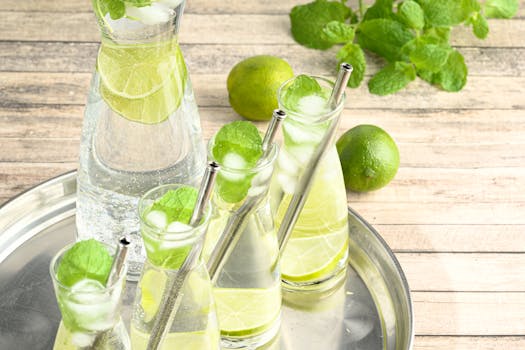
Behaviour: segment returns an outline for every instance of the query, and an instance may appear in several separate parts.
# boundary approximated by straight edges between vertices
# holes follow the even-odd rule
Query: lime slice
[[[163,343],[162,349],[175,349],[198,350],[213,350],[217,349],[219,342],[219,332],[214,328],[210,328],[206,330],[193,332],[180,332],[168,333]],[[133,346],[133,349],[142,350],[146,350],[149,339],[149,335],[138,330],[134,326],[131,329],[131,338]]]
[[[294,238],[293,235],[288,242],[285,250],[281,257],[282,275],[283,279],[294,282],[302,282],[321,279],[332,272],[347,253],[348,245],[348,235],[346,229],[339,232],[315,236]]]
[[[214,293],[221,332],[222,336],[231,336],[236,337],[259,334],[262,333],[272,326],[273,322],[278,318],[281,306],[280,284],[268,289],[251,289],[229,288],[214,288]]]
[[[162,272],[154,270],[147,270],[144,274],[139,284],[139,288],[141,289],[141,306],[144,312],[144,322],[150,322],[154,317],[158,311],[167,280],[166,275]]]
[[[177,65],[177,60],[174,53],[179,51],[177,43],[173,41],[167,41],[159,43],[146,45],[118,45],[104,42],[101,46],[97,60],[97,68],[102,82],[111,93],[129,99],[141,98],[151,94],[158,90],[167,82]]]

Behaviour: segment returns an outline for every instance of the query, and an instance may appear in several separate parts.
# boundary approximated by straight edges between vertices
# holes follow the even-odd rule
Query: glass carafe
[[[281,255],[281,269],[284,290],[292,292],[325,292],[331,290],[341,282],[345,275],[348,253],[348,216],[346,191],[342,171],[335,144],[331,143],[328,147],[315,172],[307,199],[285,248]],[[279,226],[290,203],[292,197],[296,192],[304,170],[332,123],[337,123],[344,105],[344,98],[336,107],[328,106],[328,98],[333,87],[333,83],[323,78],[309,77],[317,82],[320,91],[318,95],[308,95],[298,100],[286,98],[288,92],[292,92],[297,77],[284,83],[279,90],[278,95],[279,107],[286,112],[287,116],[282,125],[284,143],[279,154],[276,171],[272,184],[271,198],[276,210],[275,217],[276,225]]]
[[[168,191],[177,189],[179,185],[163,185],[146,193],[139,203],[139,210],[141,221],[141,233],[146,246],[147,257],[142,274],[139,281],[133,308],[131,327],[131,340],[133,350],[146,350],[156,319],[160,314],[163,295],[166,291],[168,283],[177,273],[188,253],[195,244],[201,246],[211,217],[211,209],[209,209],[199,225],[192,228],[178,229],[174,231],[170,230],[171,224],[165,229],[158,228],[149,220],[148,215],[154,201],[161,197]],[[181,290],[182,298],[172,324],[168,325],[168,333],[163,342],[161,349],[182,349],[219,350],[220,335],[216,315],[211,283],[204,261],[201,258],[189,273],[186,281]]]
[[[213,213],[203,252],[205,261],[211,256],[230,219],[241,212],[248,213],[240,216],[240,221],[234,229],[240,237],[229,255],[224,258],[223,264],[212,281],[221,335],[221,345],[223,349],[254,349],[266,344],[276,336],[280,327],[281,296],[280,281],[279,254],[278,243],[268,196],[269,185],[278,151],[278,147],[274,143],[267,155],[262,157],[253,168],[238,169],[230,167],[226,164],[221,164],[221,169],[217,177],[215,189],[212,199]],[[214,160],[212,149],[214,143],[211,139],[208,149],[208,157]],[[243,207],[247,202],[254,203],[249,211],[244,211]]]
[[[78,239],[95,238],[104,242],[112,242],[117,237],[126,234],[134,240],[134,248],[129,253],[129,264],[128,277],[137,278],[144,260],[144,251],[138,231],[139,221],[136,211],[138,200],[148,189],[166,183],[197,184],[204,171],[205,152],[202,140],[199,116],[190,80],[178,42],[177,34],[185,2],[177,0],[160,0],[143,7],[135,7],[125,2],[124,16],[115,20],[105,10],[104,1],[94,0],[93,4],[102,36],[101,44],[85,110],[80,149],[80,161],[78,173],[77,225]]]
[[[125,285],[125,272],[121,275],[115,283],[102,287],[94,281],[87,278],[70,287],[63,285],[58,279],[58,268],[64,255],[73,245],[69,245],[61,250],[53,259],[50,265],[50,271],[57,300],[62,317],[57,333],[53,350],[84,350],[88,349],[131,350],[130,339],[121,317],[121,308]],[[109,253],[114,254],[114,247],[106,246]]]

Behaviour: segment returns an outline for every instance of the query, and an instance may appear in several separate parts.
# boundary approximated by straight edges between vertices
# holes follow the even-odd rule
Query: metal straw
[[[223,267],[236,246],[240,238],[246,223],[245,219],[252,210],[257,207],[262,200],[262,196],[254,196],[246,199],[239,209],[230,217],[217,243],[208,260],[207,267],[212,283],[215,283],[218,276]],[[286,113],[281,110],[277,109],[273,111],[272,118],[264,137],[262,146],[263,154],[258,163],[267,157],[268,153],[271,149],[271,145],[282,122],[286,117]]]
[[[278,231],[279,248],[282,253],[286,245],[306,201],[312,182],[313,177],[318,166],[325,151],[332,141],[339,123],[339,115],[332,122],[305,168],[297,189],[291,200],[287,210],[284,216]],[[328,106],[336,106],[340,103],[344,93],[345,88],[352,72],[353,68],[349,63],[342,63],[331,95],[328,101]]]
[[[160,305],[158,309],[159,313],[156,318],[146,350],[157,350],[161,348],[163,341],[167,335],[169,328],[168,326],[172,324],[182,299],[182,295],[181,291],[188,277],[190,271],[196,266],[204,239],[204,237],[193,245],[182,265],[176,274],[168,278],[167,287],[164,291]],[[207,204],[211,196],[216,176],[220,168],[216,162],[210,162],[207,168],[200,187],[196,204],[189,224],[193,227],[197,226],[200,222]]]
[[[106,286],[110,286],[117,282],[120,277],[125,264],[126,259],[129,246],[131,243],[127,236],[124,236],[119,239],[119,243],[116,250],[108,279],[106,285]]]

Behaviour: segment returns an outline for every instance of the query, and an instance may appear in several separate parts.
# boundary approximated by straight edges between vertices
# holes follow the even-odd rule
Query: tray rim
[[[349,213],[355,217],[360,223],[368,229],[386,252],[390,260],[392,261],[401,281],[403,288],[404,296],[407,302],[409,319],[408,320],[408,330],[410,334],[407,345],[407,349],[412,349],[413,347],[415,335],[414,328],[414,314],[413,303],[411,295],[411,291],[405,274],[395,254],[384,239],[375,228],[354,209],[349,206],[347,208]],[[57,183],[63,183],[73,177],[76,179],[77,170],[76,168],[43,181],[27,189],[20,192],[0,205],[0,215],[14,203],[21,198],[33,192],[37,192],[43,187],[49,186],[56,182]],[[9,227],[12,222],[10,222],[4,229]],[[76,193],[75,195],[75,202],[76,200]]]

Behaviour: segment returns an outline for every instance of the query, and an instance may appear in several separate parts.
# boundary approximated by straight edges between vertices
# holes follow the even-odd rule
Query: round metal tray
[[[271,349],[290,350],[348,349],[359,350],[403,350],[412,348],[413,336],[413,313],[408,285],[400,266],[390,249],[377,232],[356,213],[349,209],[350,264],[345,285],[331,295],[320,300],[305,298],[284,303],[281,332]],[[52,349],[60,317],[48,271],[49,261],[60,248],[75,240],[75,230],[76,172],[70,172],[48,181],[18,196],[0,207],[0,344],[0,349],[20,350],[35,349]],[[135,284],[128,283],[124,319],[129,318],[129,306],[133,299]]]

